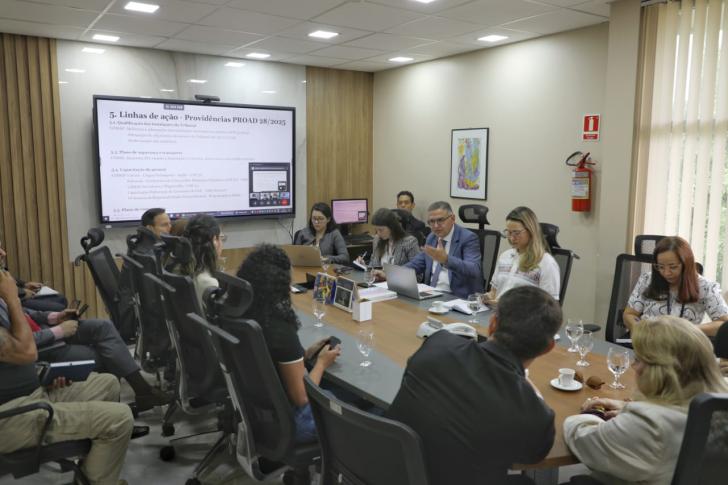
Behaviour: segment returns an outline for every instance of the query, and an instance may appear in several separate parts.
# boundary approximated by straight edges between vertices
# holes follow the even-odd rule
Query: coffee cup
[[[573,386],[574,381],[574,377],[576,372],[574,369],[566,368],[560,368],[559,371],[559,384],[563,387],[569,388]]]
[[[439,312],[445,311],[446,309],[444,302],[445,301],[434,301],[432,305],[433,309]]]

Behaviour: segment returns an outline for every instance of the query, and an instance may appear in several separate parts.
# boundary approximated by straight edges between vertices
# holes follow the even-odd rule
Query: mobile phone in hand
[[[71,303],[69,307],[69,308],[74,309],[78,309],[78,308],[80,304],[81,303],[79,299],[73,299]]]
[[[88,305],[84,303],[80,308],[78,308],[76,312],[77,318],[81,318],[84,312],[85,313],[88,308]]]

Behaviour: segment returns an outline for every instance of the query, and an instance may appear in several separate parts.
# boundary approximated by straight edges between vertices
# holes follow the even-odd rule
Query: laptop
[[[429,299],[443,295],[443,293],[427,285],[417,283],[415,270],[407,267],[389,264],[384,264],[383,268],[386,275],[388,289],[395,292],[400,295],[419,300]]]
[[[293,266],[316,267],[321,268],[321,255],[318,247],[307,245],[282,245],[281,247],[289,258]]]

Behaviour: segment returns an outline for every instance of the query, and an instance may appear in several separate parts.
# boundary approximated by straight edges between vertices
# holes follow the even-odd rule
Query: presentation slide
[[[222,104],[204,104],[193,102],[95,96],[94,101],[99,167],[101,222],[108,224],[139,221],[143,212],[152,207],[164,207],[172,218],[185,217],[204,212],[219,217],[244,217],[294,215],[294,180],[295,170],[294,149],[295,109]]]

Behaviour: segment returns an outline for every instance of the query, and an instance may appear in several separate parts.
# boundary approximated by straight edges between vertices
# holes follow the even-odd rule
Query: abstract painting
[[[451,139],[451,188],[450,193],[451,197],[485,200],[487,193],[487,161],[489,128],[474,128],[472,129],[453,129]]]

